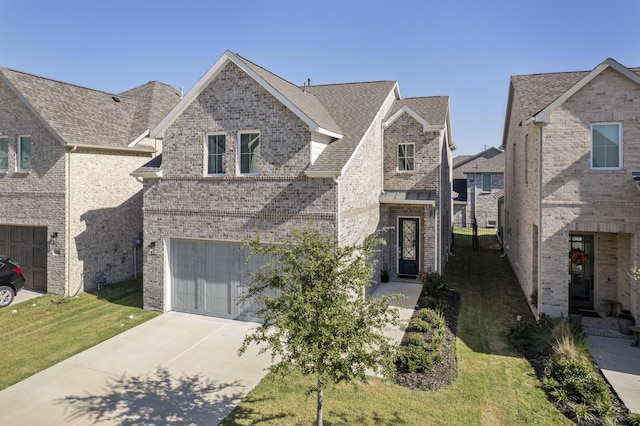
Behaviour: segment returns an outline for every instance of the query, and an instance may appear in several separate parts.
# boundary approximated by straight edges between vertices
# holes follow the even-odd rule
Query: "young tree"
[[[366,294],[366,288],[370,285],[375,265],[372,255],[376,246],[385,242],[374,234],[359,245],[340,246],[334,238],[327,237],[317,231],[294,231],[294,245],[265,245],[257,238],[247,243],[253,255],[260,254],[272,259],[258,273],[252,274],[252,283],[241,300],[260,305],[259,313],[264,322],[246,337],[239,351],[240,356],[252,342],[262,346],[259,353],[270,352],[272,358],[271,373],[286,374],[291,367],[296,367],[305,375],[315,376],[317,383],[311,390],[317,392],[317,425],[323,425],[323,391],[326,386],[342,382],[367,381],[367,371],[378,373],[389,379],[394,375],[395,347],[383,333],[385,328],[398,322],[398,311],[389,307],[388,298],[375,299]]]

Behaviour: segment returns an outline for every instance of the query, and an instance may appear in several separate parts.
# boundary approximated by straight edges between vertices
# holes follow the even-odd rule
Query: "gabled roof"
[[[571,72],[511,76],[511,90],[515,91],[522,106],[525,119],[533,118],[537,121],[548,122],[550,112],[565,101],[606,69],[611,68],[619,72],[640,85],[640,68],[627,68],[610,58],[604,61],[591,71]]]
[[[455,162],[454,158],[453,175],[454,179],[464,179],[466,173],[504,173],[505,161],[504,156],[504,152],[495,147],[491,147],[478,154],[466,158],[462,161]]]
[[[67,145],[90,146],[111,149],[129,149],[130,145],[143,137],[179,100],[178,92],[169,86],[158,82],[151,82],[117,95],[107,93],[0,67],[0,77],[41,121],[61,143]]]
[[[315,96],[302,89],[232,52],[226,51],[215,63],[198,81],[194,86],[166,117],[151,132],[152,137],[161,137],[166,130],[199,95],[213,81],[229,62],[233,63],[247,74],[309,126],[310,130],[338,139],[342,137],[342,131],[325,108]]]
[[[318,100],[332,115],[344,133],[342,138],[329,144],[306,173],[331,173],[340,174],[348,163],[352,155],[373,124],[387,98],[393,93],[395,97],[400,97],[396,81],[381,81],[379,82],[370,82],[328,85],[310,86],[305,87],[307,92],[314,95]]]

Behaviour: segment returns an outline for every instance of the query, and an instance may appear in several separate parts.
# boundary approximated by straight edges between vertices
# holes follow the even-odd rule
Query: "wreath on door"
[[[569,258],[573,264],[578,265],[583,265],[587,262],[589,258],[588,254],[580,249],[576,248],[573,248],[569,253]]]

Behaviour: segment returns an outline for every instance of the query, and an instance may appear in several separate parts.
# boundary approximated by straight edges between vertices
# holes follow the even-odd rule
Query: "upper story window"
[[[592,169],[605,170],[620,170],[622,167],[622,133],[621,124],[617,123],[600,123],[591,125],[591,165]]]
[[[7,171],[8,169],[8,149],[9,141],[8,137],[2,136],[0,136],[0,171]]]
[[[415,164],[415,146],[412,142],[407,144],[398,144],[397,157],[397,167],[398,171],[414,171]]]
[[[482,176],[482,192],[491,192],[492,188],[492,174],[490,173],[483,173]]]
[[[32,140],[31,136],[19,136],[18,145],[18,170],[23,171],[27,171],[31,170],[32,166]]]
[[[223,134],[209,134],[207,137],[207,174],[212,175],[225,174],[225,169],[224,160],[226,149],[226,136]]]
[[[260,150],[260,132],[241,132],[239,136],[239,170],[241,174],[251,174],[255,175],[259,174]]]

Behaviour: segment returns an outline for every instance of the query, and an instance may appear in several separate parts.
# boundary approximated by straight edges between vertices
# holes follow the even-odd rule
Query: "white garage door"
[[[255,307],[241,305],[237,299],[244,291],[249,281],[248,271],[257,271],[265,262],[264,258],[255,256],[247,263],[248,250],[242,248],[239,243],[220,242],[216,241],[172,239],[169,247],[171,278],[172,309],[176,311],[228,318],[255,318]]]

